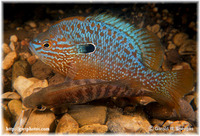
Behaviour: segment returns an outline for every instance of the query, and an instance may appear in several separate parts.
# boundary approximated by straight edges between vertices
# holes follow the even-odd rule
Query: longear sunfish
[[[40,34],[30,42],[30,49],[45,63],[53,68],[53,69],[74,80],[95,79],[105,81],[106,84],[111,83],[114,87],[113,83],[127,83],[128,88],[132,89],[134,94],[134,90],[146,90],[150,96],[159,102],[170,106],[178,110],[180,106],[178,102],[181,97],[189,92],[193,86],[193,71],[189,69],[188,70],[170,71],[161,72],[159,69],[162,63],[164,55],[164,50],[157,37],[152,33],[142,28],[138,28],[126,22],[119,18],[109,14],[100,14],[95,16],[83,17],[79,16],[66,18],[57,22],[50,27],[47,31]],[[30,107],[35,107],[40,104],[45,106],[45,102],[34,104],[35,97],[40,97],[39,92],[37,96],[33,94],[24,100],[25,106]],[[46,100],[54,96],[48,94],[48,90],[43,89],[43,98],[47,96]],[[91,84],[84,84],[84,88],[91,88]],[[54,94],[55,95],[59,93],[59,84],[57,88]],[[69,102],[69,100],[62,99],[62,103]],[[68,89],[65,88],[65,91],[69,91],[70,85]],[[78,91],[71,91],[72,94]],[[110,93],[110,97],[115,96]],[[127,91],[127,89],[123,89],[122,90]],[[113,89],[108,89],[107,91],[111,90]],[[83,93],[80,90],[79,93]],[[92,91],[89,93],[92,95]],[[93,99],[88,99],[89,101]]]

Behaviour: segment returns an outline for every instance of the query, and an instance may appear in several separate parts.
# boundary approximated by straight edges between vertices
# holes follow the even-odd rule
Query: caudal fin
[[[173,71],[161,72],[160,76],[161,77],[157,79],[158,81],[154,87],[155,92],[152,93],[151,96],[152,97],[161,103],[166,104],[171,107],[174,108],[177,112],[179,115],[180,104],[179,106],[179,101],[181,97],[190,92],[193,86],[194,80],[194,74],[192,70],[188,69],[182,69],[184,70]]]

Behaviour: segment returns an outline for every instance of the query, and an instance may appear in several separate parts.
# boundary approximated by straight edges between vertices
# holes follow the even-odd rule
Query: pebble
[[[17,42],[18,40],[17,36],[15,35],[11,35],[10,38],[10,42]]]
[[[19,100],[21,98],[19,94],[15,92],[5,92],[7,93],[3,93],[1,97],[3,99],[14,100],[12,99]]]
[[[182,62],[182,63],[174,65],[172,69],[172,70],[176,70],[187,69],[191,69],[190,64],[185,62]]]
[[[14,61],[17,57],[17,53],[15,52],[11,52],[7,54],[4,59],[2,63],[3,70],[7,70],[8,69],[13,65]]]
[[[79,123],[80,127],[84,126],[85,125],[95,124],[99,124],[103,125],[105,123],[106,117],[107,107],[103,106],[99,106],[85,105],[74,105],[69,108],[69,112],[68,113]]]
[[[173,19],[172,17],[168,17],[166,20],[166,22],[168,22],[170,24],[174,24]]]
[[[22,102],[19,100],[12,100],[8,103],[8,107],[10,112],[12,116],[13,121],[16,122],[20,115],[22,111]]]
[[[23,96],[24,91],[30,87],[30,86],[34,84],[34,82],[25,77],[22,76],[18,76],[14,82],[13,85],[14,89],[22,96]]]
[[[9,46],[12,51],[15,51],[15,46],[14,42],[10,42]]]
[[[191,28],[195,28],[195,21],[194,23],[193,21],[189,23],[188,27]]]
[[[175,121],[169,120],[168,120],[161,126],[164,127],[168,127]]]
[[[25,90],[24,91],[22,94],[22,98],[24,98],[32,94],[35,90],[33,89],[40,88],[48,87],[48,83],[46,79],[44,80],[40,80],[36,82],[33,82],[35,83],[30,86]]]
[[[32,55],[28,52],[20,52],[19,55],[21,60],[25,60],[31,56]]]
[[[152,27],[149,25],[147,25],[146,28],[147,30],[152,31]]]
[[[27,58],[28,63],[31,65],[33,65],[37,60],[35,56],[31,56]]]
[[[193,129],[190,123],[186,121],[177,121],[173,122],[172,124],[170,124],[169,128],[170,126],[170,133],[176,133],[180,134],[181,133],[190,132],[190,134],[193,130]]]
[[[23,131],[22,135],[23,134],[31,134],[29,133],[36,134],[48,134],[53,131],[55,130],[55,114],[54,116],[53,112],[47,110],[42,112],[38,111],[33,111],[30,115],[28,120],[25,126],[25,128],[36,128],[35,130],[33,129],[26,129],[29,131]],[[38,127],[39,129],[39,130],[37,129]]]
[[[160,30],[157,34],[158,38],[160,38],[160,39],[166,35],[167,34],[161,31]]]
[[[3,110],[2,115],[3,113],[2,119],[2,123],[1,121],[2,125],[2,132],[0,133],[7,134],[11,133],[11,131],[9,131],[5,128],[11,128],[11,124],[9,114],[6,110],[3,109],[2,112]]]
[[[60,9],[59,11],[58,9],[58,13],[63,14],[64,14],[64,11]]]
[[[155,125],[162,126],[164,122],[163,120],[155,119],[156,118],[152,119],[151,118],[150,123],[154,126]]]
[[[172,49],[166,52],[167,60],[170,62],[174,64],[179,62],[180,61],[180,57],[177,51],[178,50]]]
[[[28,78],[29,80],[35,83],[41,80],[34,77],[30,77],[32,78]]]
[[[160,28],[160,25],[158,24],[156,24],[152,26],[151,29],[152,32],[155,33],[159,32]]]
[[[105,125],[95,124],[91,124],[93,125],[85,125],[80,128],[79,128],[78,132],[80,133],[78,134],[86,134],[97,133],[101,133],[102,134],[107,132],[108,131],[108,127]]]
[[[109,109],[107,122],[106,124],[108,127],[109,131],[116,133],[148,133],[150,132],[149,129],[151,126],[151,125],[145,117],[139,114],[134,114],[133,116],[125,115],[124,115],[116,109]]]
[[[158,119],[184,119],[192,121],[196,121],[196,116],[194,111],[192,107],[188,102],[183,99],[181,99],[179,103],[180,103],[180,107],[181,107],[179,111],[180,116],[178,116],[175,110],[176,109],[167,108],[167,107],[162,105],[158,103],[151,103],[147,105],[146,104],[145,110],[150,117]]]
[[[38,60],[37,62],[33,64],[31,69],[33,76],[39,79],[45,79],[51,76],[53,71],[50,67],[42,62],[43,61]]]
[[[7,54],[10,52],[11,52],[11,50],[9,46],[7,45],[9,44],[3,43],[3,47],[2,45],[3,51],[6,55]]]
[[[187,39],[189,40],[185,40],[184,43],[180,46],[179,51],[178,51],[180,55],[187,55],[196,54],[196,52],[197,42],[195,40]]]
[[[177,48],[176,47],[173,43],[169,43],[167,49],[169,50]]]
[[[189,34],[184,33],[180,32],[182,33],[178,33],[173,37],[173,41],[175,45],[179,47],[180,46],[187,40],[189,36],[187,35]]]
[[[35,22],[34,21],[30,21],[26,23],[32,28],[36,28],[37,26]]]
[[[197,67],[197,60],[196,56],[192,56],[191,58],[191,62],[190,62],[193,69],[196,71]]]
[[[197,108],[198,108],[198,104],[197,106],[198,100],[197,102],[198,97],[197,99],[198,95],[197,92],[194,92],[194,103]]]
[[[67,113],[65,113],[59,121],[58,125],[57,125],[55,133],[60,134],[71,134],[78,133],[79,126],[77,122]]]
[[[65,81],[66,77],[58,73],[56,73],[53,77],[49,79],[49,85],[55,85],[61,83],[63,83]]]
[[[153,12],[158,12],[158,8],[156,7],[154,7],[153,10]]]
[[[31,68],[29,64],[28,65],[27,61],[22,60],[16,61],[13,66],[12,71],[12,84],[18,76],[30,77],[31,75]]]

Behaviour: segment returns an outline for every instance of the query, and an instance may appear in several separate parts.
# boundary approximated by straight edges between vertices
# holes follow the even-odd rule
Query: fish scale
[[[138,28],[126,22],[119,18],[109,14],[100,14],[100,15],[85,17],[71,17],[58,21],[45,32],[38,35],[30,44],[30,48],[42,61],[50,66],[55,70],[66,76],[67,76],[74,80],[89,79],[98,79],[105,81],[113,82],[118,81],[124,83],[128,83],[129,88],[140,90],[140,89],[148,91],[151,97],[162,103],[169,105],[178,109],[179,105],[178,100],[192,88],[194,79],[192,70],[169,71],[163,72],[159,70],[163,60],[164,54],[164,50],[157,37],[152,33],[142,28]],[[108,92],[105,94],[113,94]],[[106,90],[112,90],[111,88]],[[123,92],[125,95],[126,91]]]

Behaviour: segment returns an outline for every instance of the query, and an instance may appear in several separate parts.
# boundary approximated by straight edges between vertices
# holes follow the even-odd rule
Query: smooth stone
[[[21,97],[18,93],[14,92],[5,92],[7,93],[3,93],[1,97],[3,99],[10,99],[8,100],[12,99],[10,100],[14,99],[19,100]]]
[[[105,125],[95,124],[91,124],[93,125],[87,125],[81,127],[81,129],[80,127],[78,131],[80,135],[81,134],[86,134],[97,133],[101,133],[102,134],[107,132],[108,131],[108,127]]]
[[[27,58],[28,63],[31,65],[33,65],[37,60],[35,56],[31,56]]]
[[[79,123],[80,127],[84,126],[85,125],[95,124],[99,124],[103,125],[104,124],[106,119],[107,107],[103,106],[99,106],[85,105],[74,105],[69,108],[69,112],[68,113]]]
[[[180,55],[192,55],[196,54],[197,49],[196,51],[197,44],[198,43],[194,40],[189,39],[185,41],[184,42],[180,47],[178,51]]]
[[[180,57],[178,53],[175,49],[171,49],[173,50],[168,50],[170,51],[166,52],[167,60],[171,62],[172,63],[178,63],[180,61]]]
[[[158,24],[156,24],[152,26],[151,29],[152,32],[155,33],[159,32],[160,28],[160,25]]]
[[[21,60],[26,60],[32,55],[28,52],[20,52],[19,55]]]
[[[9,46],[12,51],[16,51],[15,43],[14,42],[10,42]]]
[[[11,50],[9,46],[7,45],[9,44],[3,43],[3,47],[2,45],[3,51],[6,55],[7,54],[10,52],[11,52]]]
[[[163,120],[155,119],[151,119],[150,122],[154,127],[154,125],[163,126],[161,125],[165,122]]]
[[[181,99],[179,103],[180,103],[180,108],[179,112],[180,116],[178,116],[175,109],[168,108],[167,106],[164,106],[156,102],[148,104],[147,106],[146,104],[145,110],[150,117],[160,119],[184,119],[194,122],[196,121],[196,115],[192,107],[186,100],[182,99]]]
[[[39,81],[41,81],[41,80],[34,77],[30,77],[32,78],[28,78],[29,80],[35,83]]]
[[[32,94],[35,90],[33,89],[39,88],[43,88],[48,87],[48,83],[46,79],[44,80],[40,80],[36,82],[33,82],[35,83],[30,86],[25,90],[24,91],[22,94],[22,98],[24,98]]]
[[[34,111],[31,113],[29,118],[25,126],[25,128],[36,128],[35,130],[31,129],[33,130],[27,129],[30,131],[23,131],[22,135],[23,134],[49,134],[49,133],[54,131],[55,129],[55,120],[56,118],[52,111],[47,110],[42,112],[38,111]]]
[[[10,116],[8,112],[8,110],[7,112],[4,108],[2,111],[3,111],[2,114],[3,114],[2,117],[2,123],[1,121],[2,125],[2,134],[7,134],[11,133],[11,130],[8,129],[11,128]]]
[[[17,57],[17,53],[15,52],[9,52],[5,57],[2,63],[2,66],[3,70],[7,70],[8,69],[13,65],[14,61]]]
[[[29,64],[28,65],[27,61],[19,60],[20,61],[16,61],[13,66],[12,71],[12,83],[14,83],[15,79],[19,76],[30,77],[31,75],[31,68]]]
[[[191,63],[192,68],[196,71],[197,67],[197,57],[196,56],[192,56],[191,60],[190,64]]]
[[[167,48],[168,50],[175,49],[177,47],[172,43],[170,43]]]
[[[31,69],[32,71],[33,76],[39,79],[45,79],[49,77],[53,74],[53,70],[47,65],[42,62],[43,61],[38,60],[37,62],[33,64]]]
[[[171,128],[169,132],[170,133],[176,134],[180,134],[190,132],[190,133],[193,132],[193,128],[191,124],[187,121],[180,120],[182,121],[175,121],[171,124],[170,125],[169,127]]]
[[[115,109],[109,109],[107,122],[106,124],[108,127],[109,131],[116,133],[150,133],[150,129],[151,125],[144,115],[144,114],[137,113],[132,116],[127,115],[123,115],[122,113]]]
[[[198,97],[199,97],[197,92],[195,92],[194,95],[194,101],[195,107],[199,108],[197,107],[199,107],[198,104]]]
[[[13,42],[17,42],[18,40],[17,36],[15,35],[11,35],[10,37],[10,41]]]
[[[19,100],[12,100],[8,103],[8,107],[10,112],[12,116],[13,121],[16,122],[20,115],[22,110],[22,102]]]
[[[169,120],[168,120],[161,126],[164,127],[168,127],[175,121]]]
[[[34,21],[30,21],[26,23],[32,28],[36,28],[37,26],[35,22]]]
[[[30,86],[34,84],[34,82],[25,77],[22,76],[18,76],[14,82],[13,85],[14,89],[22,96],[23,96],[24,91],[30,87]]]
[[[183,62],[179,64],[173,66],[172,70],[176,70],[187,69],[191,69],[190,64],[185,62]]]
[[[79,126],[77,122],[67,113],[65,113],[62,117],[58,123],[58,125],[57,125],[55,133],[60,134],[71,134],[78,133]]]
[[[175,45],[180,46],[186,41],[184,40],[187,40],[189,36],[185,33],[184,33],[180,32],[182,33],[178,33],[173,37],[173,41]]]

